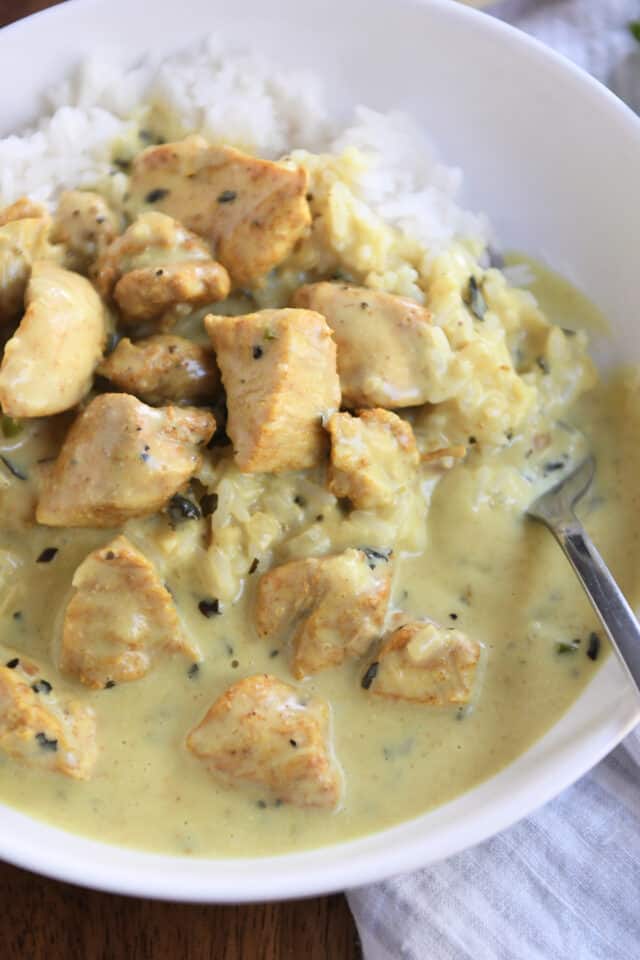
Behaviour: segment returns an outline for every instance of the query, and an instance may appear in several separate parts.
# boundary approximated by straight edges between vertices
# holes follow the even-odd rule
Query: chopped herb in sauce
[[[254,359],[259,359],[263,357],[264,351],[262,347],[258,345],[255,345],[252,350],[252,355]]]
[[[54,752],[58,749],[58,739],[49,739],[44,732],[38,732],[35,738],[43,749]]]
[[[388,562],[393,552],[391,548],[383,548],[362,547],[358,548],[364,553],[371,569],[374,569],[377,564],[381,562]]]
[[[155,203],[161,200],[167,196],[170,191],[165,188],[157,188],[150,191],[145,197],[145,202],[151,204]]]
[[[239,667],[239,661],[236,659],[235,659],[231,661],[231,666],[234,670],[235,669]]]
[[[478,320],[483,321],[487,310],[486,302],[480,285],[473,274],[471,275],[468,282],[467,288],[463,295],[463,300],[473,314]]]
[[[237,196],[237,192],[232,190],[226,190],[218,195],[217,200],[218,203],[230,203],[236,200]]]
[[[597,633],[591,632],[588,643],[587,652],[586,650],[587,657],[593,661],[597,660],[599,655],[601,642]]]
[[[58,552],[58,548],[52,547],[47,547],[42,551],[38,557],[36,562],[41,563],[47,563],[51,561],[55,557]]]
[[[200,507],[202,516],[206,517],[211,515],[216,511],[218,504],[218,493],[207,493],[200,498]]]
[[[177,524],[189,520],[193,520],[200,519],[202,515],[199,507],[194,502],[179,494],[175,494],[169,501],[168,510],[168,514],[170,519],[173,524]]]
[[[559,460],[557,461],[550,461],[544,464],[543,469],[544,474],[547,475],[551,473],[556,472],[565,468],[566,464],[565,460]]]
[[[562,655],[572,654],[576,652],[581,642],[579,638],[573,640],[568,642],[558,642],[555,647],[557,654]]]
[[[24,427],[22,422],[5,414],[2,414],[1,419],[1,426],[3,435],[7,438],[12,438],[20,434]]]
[[[10,459],[3,455],[0,455],[0,459],[5,466],[14,477],[23,481],[26,481],[28,478],[25,472],[14,464]]]
[[[194,663],[188,668],[187,675],[189,679],[193,679],[199,674],[200,668],[198,663]]]
[[[361,683],[362,689],[368,690],[378,674],[379,666],[379,662],[375,661],[369,666],[362,679]]]
[[[628,27],[631,34],[636,41],[640,43],[640,20],[629,21]]]
[[[254,558],[249,568],[248,573],[249,575],[253,574],[257,570],[259,563],[259,562],[258,558]]]
[[[266,809],[267,807],[267,802],[261,799],[257,801],[257,807],[261,809]]]
[[[276,649],[270,650],[269,657],[272,659],[276,658],[279,655],[280,651]]]
[[[213,616],[221,614],[220,603],[217,598],[213,598],[209,599],[203,599],[198,604],[198,609],[205,617],[210,618]]]
[[[52,686],[47,680],[42,679],[35,682],[31,685],[31,689],[38,694],[42,693],[49,694],[52,690]]]
[[[263,336],[265,340],[270,341],[277,339],[277,335],[271,328],[267,328],[264,332]]]
[[[19,658],[15,657],[10,660],[5,664],[6,668],[13,670],[14,669],[18,666],[20,662]]]

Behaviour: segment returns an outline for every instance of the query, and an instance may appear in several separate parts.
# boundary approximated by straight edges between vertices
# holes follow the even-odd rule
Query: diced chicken
[[[340,406],[340,390],[336,367],[336,352],[331,333],[323,317],[311,311],[286,309],[264,311],[237,317],[208,315],[204,322],[214,347],[227,396],[228,416],[227,431],[233,443],[237,465],[245,472],[277,472],[308,468],[320,462],[326,449],[326,438],[321,422]]]
[[[130,186],[130,207],[135,212],[153,207],[173,216],[210,242],[216,258],[228,269],[235,287],[251,286],[286,258],[310,224],[311,218],[306,196],[308,177],[304,169],[285,164],[258,159],[226,146],[213,146],[197,134],[178,142],[150,147],[137,156],[133,165]]]
[[[47,218],[48,214],[46,208],[41,204],[25,196],[23,196],[0,211],[0,228],[10,222],[26,219],[34,219]]]
[[[434,706],[466,703],[470,700],[481,654],[481,645],[456,629],[446,628],[427,620],[405,622],[391,631],[375,660],[367,670],[363,684],[371,693],[384,697],[414,701]],[[407,620],[403,615],[396,615],[396,620]]]
[[[92,191],[70,190],[61,194],[51,234],[52,241],[64,245],[66,251],[65,264],[69,268],[86,274],[99,256],[121,231],[119,218],[102,196]]]
[[[16,332],[6,344],[0,370],[0,403],[4,412],[12,417],[39,417],[59,413],[76,405],[90,391],[94,371],[102,355],[107,335],[107,320],[102,302],[88,280],[49,261],[43,260],[34,262],[26,294],[26,311]]]
[[[294,677],[300,678],[328,667],[340,665],[345,659],[362,656],[373,641],[381,636],[389,598],[391,576],[387,557],[378,551],[349,549],[339,555],[290,561],[267,572],[259,581],[256,611],[256,630],[262,638],[277,642],[292,638],[293,652],[291,667]]]
[[[126,320],[133,322],[156,319],[165,329],[173,324],[186,304],[192,307],[225,299],[230,289],[229,276],[223,266],[212,259],[211,251],[206,242],[172,218],[160,212],[150,211],[139,216],[124,233],[109,245],[97,263],[97,284],[103,296],[113,295]]]
[[[58,772],[79,780],[90,780],[97,756],[95,715],[91,708],[72,701],[59,701],[57,695],[36,664],[18,656],[8,659],[6,666],[0,667],[0,750],[23,763],[49,771]]]
[[[0,322],[15,319],[22,313],[24,306],[24,298],[33,262],[40,259],[61,259],[61,248],[53,248],[48,241],[51,223],[47,216],[9,221],[0,227]]]
[[[383,292],[342,284],[323,282],[298,288],[292,299],[293,306],[315,310],[324,315],[334,334],[338,350],[338,368],[344,404],[351,407],[383,407],[393,409],[428,403],[438,403],[450,395],[446,374],[453,355],[445,333],[432,323],[430,312],[412,300]]]
[[[361,410],[356,418],[345,412],[334,414],[326,426],[331,438],[331,461],[328,473],[328,487],[337,498],[348,498],[356,508],[367,509],[393,504],[398,496],[415,478],[420,459],[411,425],[393,413],[381,409]]]
[[[75,592],[65,609],[59,669],[74,676],[91,688],[103,688],[107,683],[133,681],[145,675],[158,657],[164,654],[181,653],[193,660],[199,659],[199,651],[187,641],[179,621],[174,601],[149,560],[124,536],[119,536],[105,546],[90,553],[75,572],[72,583]]]
[[[121,389],[154,406],[168,403],[187,404],[214,400],[220,388],[220,378],[213,351],[188,339],[169,335],[155,335],[133,343],[127,337],[121,340],[114,351],[100,365],[98,372]]]
[[[173,321],[172,308],[185,303],[192,307],[213,303],[226,298],[230,288],[229,278],[225,269],[217,262],[210,260],[202,263],[174,263],[161,268],[145,268],[129,272],[118,282],[114,295],[120,309],[129,321],[142,321],[161,316],[165,318],[163,325],[168,327]]]
[[[269,790],[275,798],[299,807],[335,808],[340,800],[341,774],[332,756],[329,738],[329,710],[325,703],[269,675],[260,675],[246,678],[230,687],[212,706],[202,721],[188,734],[187,747],[199,758],[204,761],[212,774],[229,785],[256,784]]]
[[[173,407],[151,408],[128,394],[103,394],[96,397],[78,417],[70,429],[58,458],[44,484],[37,510],[38,523],[53,526],[94,527],[115,527],[132,517],[151,514],[161,508],[202,464],[201,448],[211,437],[215,429],[215,418],[206,410]]]

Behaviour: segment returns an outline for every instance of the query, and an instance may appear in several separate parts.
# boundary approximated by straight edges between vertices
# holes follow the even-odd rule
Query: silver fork
[[[590,488],[595,472],[595,459],[591,454],[560,482],[533,502],[527,511],[527,516],[546,525],[554,536],[572,565],[619,658],[637,688],[640,692],[640,624],[598,551],[575,514],[575,507]]]

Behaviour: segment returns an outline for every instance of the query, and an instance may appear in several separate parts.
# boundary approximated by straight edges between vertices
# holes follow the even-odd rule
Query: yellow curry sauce
[[[92,705],[96,715],[98,759],[91,779],[79,781],[23,764],[0,752],[0,801],[62,828],[109,842],[176,854],[242,856],[277,853],[337,842],[391,825],[449,800],[487,778],[520,754],[558,720],[593,676],[608,651],[595,618],[571,570],[547,532],[523,519],[527,503],[589,448],[598,460],[597,481],[583,508],[585,523],[631,602],[640,603],[637,483],[640,457],[635,440],[640,426],[640,374],[631,370],[596,386],[584,350],[582,302],[550,274],[535,289],[542,311],[568,331],[547,350],[548,325],[528,296],[510,288],[496,271],[485,271],[481,302],[467,284],[479,251],[461,248],[424,263],[424,252],[399,239],[397,261],[389,262],[381,225],[350,223],[353,234],[369,231],[380,260],[367,268],[358,262],[358,245],[330,244],[346,228],[335,208],[331,228],[320,227],[267,284],[252,293],[251,307],[283,307],[299,284],[328,276],[338,263],[353,282],[425,299],[453,343],[463,325],[480,351],[470,357],[483,392],[491,394],[492,362],[505,329],[514,364],[523,377],[477,414],[472,396],[464,408],[434,404],[396,411],[414,426],[420,452],[427,455],[441,443],[464,447],[464,459],[425,460],[417,481],[390,509],[348,511],[325,487],[326,465],[276,475],[240,473],[229,446],[209,450],[186,493],[216,496],[210,516],[177,518],[163,510],[150,517],[134,517],[110,529],[54,528],[26,522],[74,414],[23,422],[18,433],[5,418],[0,495],[4,528],[0,535],[0,660],[33,657],[56,694]],[[260,575],[282,562],[365,546],[394,549],[391,609],[458,629],[484,647],[470,703],[437,707],[374,696],[362,683],[375,652],[294,681],[287,646],[257,638],[254,609]],[[295,807],[255,784],[221,784],[185,746],[186,737],[220,695],[237,680],[265,672],[308,691],[330,704],[332,750],[345,778],[341,803],[335,811]],[[160,658],[145,677],[92,690],[59,671],[62,624],[74,574],[89,552],[110,542],[121,531],[154,565],[174,601],[186,637],[202,654],[198,664],[177,654]],[[327,203],[337,171],[313,157],[306,159],[318,205]],[[541,399],[536,415],[519,430],[509,427],[509,390],[523,409],[534,394]],[[176,332],[204,342],[201,310],[173,318]],[[248,313],[246,292],[215,307],[215,313]],[[580,308],[580,315],[566,313],[571,301]],[[477,415],[478,435],[468,428]]]

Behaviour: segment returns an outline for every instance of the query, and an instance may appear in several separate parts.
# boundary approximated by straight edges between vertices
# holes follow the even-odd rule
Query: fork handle
[[[578,520],[574,519],[570,524],[549,527],[571,563],[620,660],[640,692],[640,624],[597,549]]]

